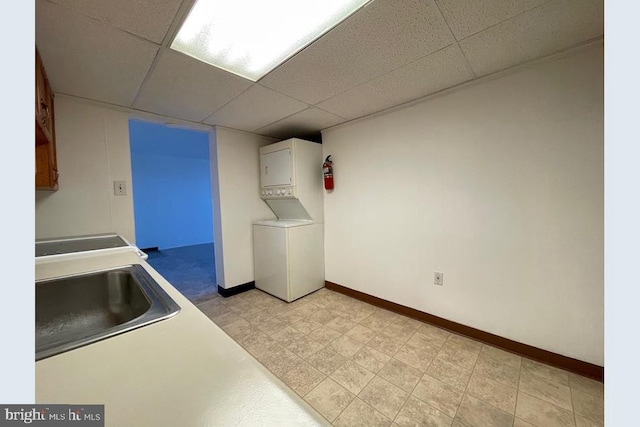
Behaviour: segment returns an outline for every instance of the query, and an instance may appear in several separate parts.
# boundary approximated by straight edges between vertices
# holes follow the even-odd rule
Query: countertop
[[[36,362],[35,367],[36,389],[36,403],[105,404],[105,426],[293,426],[328,425],[327,421],[290,389],[274,376],[176,290],[158,273],[133,251],[94,254],[88,253],[62,259],[39,258],[36,263],[36,280],[132,264],[141,264],[163,288],[181,306],[181,311],[174,317],[80,348]]]

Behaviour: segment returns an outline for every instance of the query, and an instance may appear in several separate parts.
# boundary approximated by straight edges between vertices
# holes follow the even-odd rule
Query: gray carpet
[[[214,257],[214,247],[212,243],[145,252],[149,255],[147,262],[175,287],[179,291],[192,302],[201,302],[218,296],[217,291]]]

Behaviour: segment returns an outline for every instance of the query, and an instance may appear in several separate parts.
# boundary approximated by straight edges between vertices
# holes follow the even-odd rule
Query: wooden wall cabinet
[[[38,52],[36,48],[35,97],[35,164],[36,168],[35,181],[35,188],[38,190],[58,190],[58,174],[56,152],[54,110],[54,97],[43,65]]]

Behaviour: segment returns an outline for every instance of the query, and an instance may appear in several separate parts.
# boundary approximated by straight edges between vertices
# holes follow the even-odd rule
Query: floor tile
[[[282,346],[277,342],[262,332],[257,330],[249,330],[249,332],[243,335],[238,336],[238,342],[250,353],[255,357],[259,359],[264,357],[274,352],[281,350]]]
[[[541,399],[570,411],[573,411],[570,388],[567,386],[538,376],[523,368],[520,377],[519,390],[527,394]]]
[[[424,323],[418,320],[404,316],[402,316],[393,321],[392,323],[402,325],[409,329],[416,331],[421,327]]]
[[[282,375],[281,379],[292,389],[301,396],[305,395],[324,380],[326,376],[316,369],[304,361],[286,373]]]
[[[333,423],[337,427],[370,427],[385,427],[391,425],[391,421],[367,404],[358,398],[355,398]]]
[[[265,366],[335,425],[451,425],[457,427],[471,427],[475,425],[512,425],[516,427],[547,426],[604,426],[604,384],[478,342],[426,323],[378,308],[324,288],[291,303],[286,303],[256,289],[228,298],[217,296],[197,304],[198,308]]]
[[[443,329],[428,323],[424,323],[418,328],[417,332],[430,337],[434,340],[440,340],[443,344],[450,334],[449,332]]]
[[[273,333],[274,334],[286,328],[288,325],[287,323],[275,317],[271,317],[270,319],[263,321],[259,323],[249,321],[253,324],[252,325],[256,327],[260,330],[273,337]]]
[[[519,419],[520,418],[515,418],[514,423],[514,427],[536,427],[535,425],[523,420]]]
[[[309,319],[320,323],[324,325],[325,324],[335,318],[335,314],[325,309],[318,309],[316,312],[309,315]]]
[[[361,366],[350,360],[348,360],[339,368],[330,375],[331,378],[351,392],[357,395],[371,380],[375,374],[367,370]]]
[[[378,411],[390,419],[394,419],[409,396],[409,394],[401,389],[378,376],[375,376],[363,389],[358,396]]]
[[[457,412],[456,419],[464,425],[470,427],[483,427],[487,426],[504,427],[512,427],[514,420],[514,416],[503,411],[493,406],[479,400],[467,394],[466,393]]]
[[[306,359],[324,347],[323,345],[317,342],[306,336],[303,336],[293,340],[284,346],[286,348],[301,358]]]
[[[382,378],[399,387],[405,391],[411,393],[423,374],[417,369],[397,360],[392,358],[387,363],[378,374]]]
[[[229,310],[225,308],[223,313],[214,315],[215,316],[210,316],[209,313],[206,313],[214,323],[221,327],[233,322],[241,318],[238,313],[232,310]]]
[[[368,346],[384,353],[390,356],[394,356],[397,352],[404,344],[403,342],[387,336],[381,335],[377,335],[370,340],[367,344]]]
[[[313,314],[319,310],[321,310],[319,306],[311,302],[306,299],[304,299],[305,302],[298,306],[294,311],[299,314],[304,316],[307,317]]]
[[[344,318],[345,318],[356,323],[358,323],[368,317],[372,313],[369,311],[365,311],[361,309],[356,308],[345,312],[343,314]]]
[[[494,355],[486,351],[484,346],[474,368],[474,372],[478,374],[492,379],[504,385],[512,387],[518,387],[521,369],[520,367],[520,363],[515,364],[512,360],[510,363],[502,359],[494,357]]]
[[[554,381],[567,386],[569,385],[569,372],[547,365],[529,359],[523,358],[522,360],[522,369],[525,369],[532,373],[536,375],[544,378],[548,380]]]
[[[337,315],[333,319],[325,324],[326,326],[335,330],[343,334],[355,327],[357,323],[350,320],[341,315]]]
[[[467,388],[467,393],[472,396],[484,402],[492,405],[510,414],[514,414],[515,410],[517,394],[517,388],[513,387],[508,387],[489,378],[484,377],[474,373],[471,378]]]
[[[340,354],[346,357],[351,357],[361,349],[364,345],[363,343],[355,339],[345,335],[342,336],[331,342],[328,346]]]
[[[449,338],[440,349],[439,354],[446,358],[449,362],[468,369],[472,369],[476,362],[480,351],[480,347],[471,346],[459,340]]]
[[[314,321],[304,317],[291,321],[289,321],[289,325],[295,329],[306,335],[315,330],[323,326],[321,323]]]
[[[429,405],[414,397],[410,396],[398,415],[395,420],[395,423],[400,426],[423,426],[438,427],[451,426],[453,421],[450,417],[439,411]]]
[[[505,365],[512,366],[516,368],[520,368],[522,361],[522,357],[518,355],[499,349],[495,347],[484,344],[481,351],[480,356],[486,358],[495,360]]]
[[[584,417],[578,414],[575,415],[576,422],[576,426],[579,427],[604,427],[604,422],[597,422]]]
[[[283,348],[282,350],[273,353],[260,360],[263,365],[264,365],[278,377],[281,377],[295,367],[303,362],[303,360],[288,350]]]
[[[412,337],[417,329],[408,327],[403,324],[399,323],[391,323],[385,328],[381,332],[381,334],[385,335],[404,342],[408,341]]]
[[[406,345],[404,345],[393,357],[423,372],[425,372],[433,359],[437,353],[437,351],[430,349],[422,349],[416,348]]]
[[[307,360],[307,362],[326,375],[330,375],[347,361],[348,359],[328,347],[325,347],[312,355]]]
[[[418,398],[424,402],[446,414],[452,418],[455,417],[458,407],[462,399],[463,393],[455,388],[429,376],[425,375],[417,385],[413,391],[412,395]]]
[[[439,351],[447,338],[442,336],[436,335],[428,335],[423,333],[418,330],[407,342],[406,344],[416,348],[424,349],[428,349],[434,351]]]
[[[552,427],[558,427],[575,426],[574,417],[574,413],[537,398],[521,392],[518,395],[516,409],[516,417],[537,426]]]
[[[364,347],[351,357],[351,359],[368,370],[375,373],[379,372],[390,359],[392,357],[383,353],[368,346],[364,346]]]
[[[344,334],[362,342],[366,343],[376,335],[377,333],[370,329],[362,325],[358,324]]]
[[[436,356],[428,368],[426,374],[434,378],[453,386],[458,389],[464,391],[466,388],[472,373],[472,370],[450,363],[443,356]]]
[[[333,329],[329,328],[325,326],[323,326],[309,333],[308,337],[325,345],[326,345],[340,337],[343,334]]]
[[[600,397],[604,397],[604,383],[572,373],[569,373],[569,384],[571,389],[580,391],[589,394]]]
[[[281,330],[270,335],[272,338],[280,343],[285,346],[304,336],[306,336],[300,332],[289,325],[287,325]]]
[[[359,322],[360,324],[378,332],[382,330],[388,326],[392,322],[389,320],[377,317],[370,315],[364,319]]]
[[[241,334],[252,326],[249,322],[241,318],[236,320],[221,327],[230,337],[234,337]]]
[[[460,335],[452,333],[448,336],[447,343],[466,349],[470,351],[474,351],[479,353],[482,348],[482,343]]]
[[[328,420],[332,422],[344,411],[356,396],[338,384],[330,378],[326,378],[305,396],[304,399],[322,415]]]
[[[571,392],[573,402],[574,412],[587,420],[598,423],[604,422],[604,398],[595,396],[573,389]]]

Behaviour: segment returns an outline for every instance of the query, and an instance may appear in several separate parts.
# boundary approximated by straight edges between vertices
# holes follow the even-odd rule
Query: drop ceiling
[[[469,81],[601,38],[604,33],[604,0],[374,0],[318,40],[255,83],[170,49],[170,44],[194,0],[36,0],[36,42],[54,92],[98,101],[118,106],[207,125],[219,125],[282,139],[294,136],[303,137],[335,125],[394,107]]]

